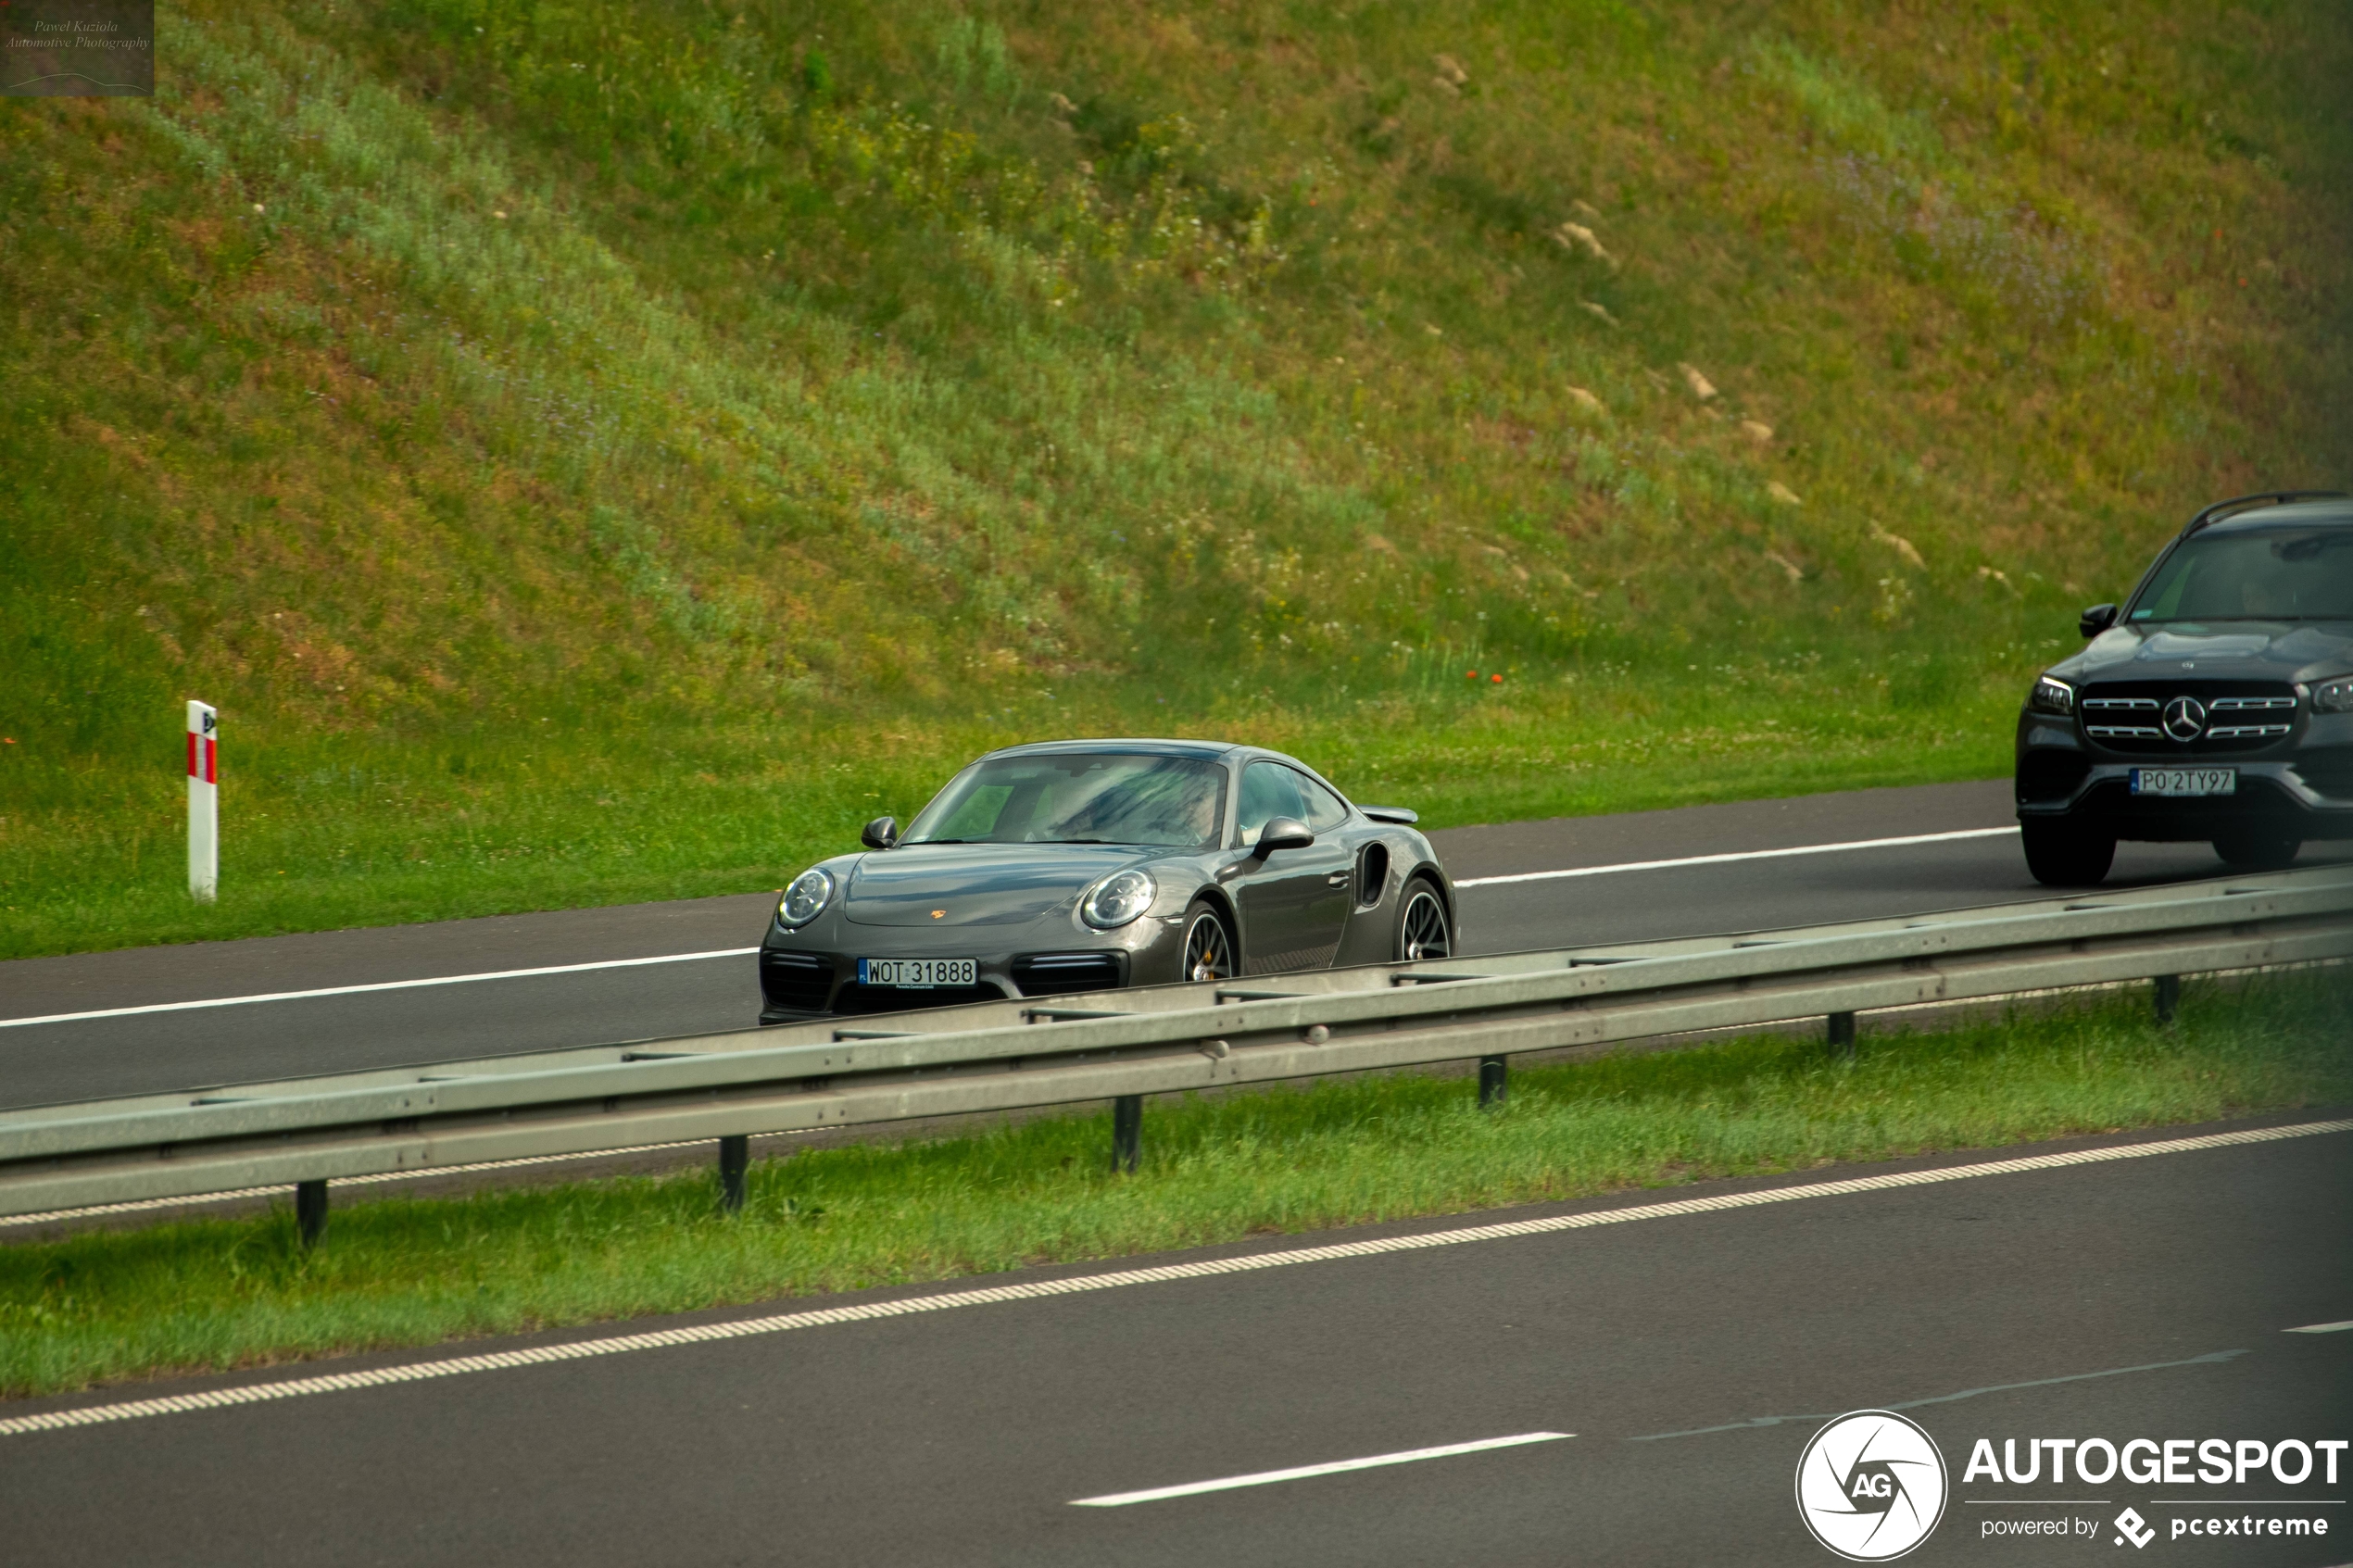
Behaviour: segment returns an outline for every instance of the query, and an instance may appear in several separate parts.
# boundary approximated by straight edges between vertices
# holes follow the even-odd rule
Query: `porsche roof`
[[[1026,753],[1078,753],[1106,751],[1214,759],[1248,747],[1222,742],[1157,738],[1109,738],[1038,742],[1000,748],[986,755],[994,757]]]

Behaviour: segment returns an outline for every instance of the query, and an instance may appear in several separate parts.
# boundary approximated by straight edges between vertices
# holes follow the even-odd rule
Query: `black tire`
[[[2219,858],[2236,871],[2265,872],[2284,870],[2294,861],[2301,848],[2301,840],[2284,834],[2254,832],[2242,832],[2215,839],[2212,846]]]
[[[2021,824],[2022,844],[2029,870],[2037,881],[2049,886],[2074,887],[2095,885],[2105,879],[2113,862],[2117,838],[2064,823],[2031,822]]]
[[[1231,980],[1240,972],[1239,948],[1224,911],[1209,898],[1197,898],[1188,909],[1183,926],[1185,937],[1180,958],[1180,981]]]
[[[1410,962],[1452,957],[1453,938],[1452,919],[1434,884],[1426,877],[1416,877],[1406,884],[1400,899],[1393,948],[1397,962]]]

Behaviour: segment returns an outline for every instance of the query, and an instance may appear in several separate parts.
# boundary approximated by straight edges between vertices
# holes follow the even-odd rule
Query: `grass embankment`
[[[339,1208],[321,1248],[302,1253],[287,1215],[167,1224],[0,1248],[0,1392],[44,1393],[151,1373],[205,1370],[989,1272],[1612,1191],[2353,1100],[2353,993],[2338,971],[2190,987],[2174,1027],[2157,1028],[2141,992],[1949,1031],[1870,1036],[1855,1062],[1828,1060],[1818,1042],[1768,1038],[1516,1071],[1507,1109],[1481,1114],[1465,1081],[1397,1074],[1203,1099],[1154,1100],[1147,1111],[1145,1166],[1132,1177],[1106,1173],[1106,1118],[1074,1116],[933,1142],[813,1150],[754,1166],[744,1212],[722,1217],[709,1174],[623,1179],[453,1199],[385,1199]]]
[[[1290,744],[1356,790],[1405,793],[1441,822],[1999,771],[2004,711],[2084,600],[2112,596],[2192,505],[2256,485],[2344,481],[2353,369],[2353,127],[2339,111],[2353,16],[2324,0],[1902,8],[1647,9],[1624,4],[1083,8],[877,4],[175,0],[161,6],[156,98],[0,101],[0,954],[774,884],[880,800],[901,809],[980,743],[1079,730],[1235,734]],[[178,699],[215,701],[228,722],[224,898],[199,916],[177,903]]]

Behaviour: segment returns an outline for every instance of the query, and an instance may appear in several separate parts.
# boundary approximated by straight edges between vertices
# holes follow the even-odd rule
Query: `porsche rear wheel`
[[[1194,902],[1186,916],[1182,979],[1196,982],[1232,979],[1239,971],[1233,939],[1220,909],[1204,898]]]
[[[1452,956],[1452,926],[1447,911],[1434,886],[1426,879],[1417,878],[1407,884],[1402,905],[1396,947],[1398,961],[1409,962]]]

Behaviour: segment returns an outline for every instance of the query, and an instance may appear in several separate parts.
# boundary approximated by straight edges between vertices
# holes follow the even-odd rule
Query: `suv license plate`
[[[977,967],[975,959],[861,959],[858,963],[858,981],[860,985],[911,989],[947,986],[971,986],[977,984]]]
[[[2228,796],[2235,794],[2235,769],[2213,769],[2144,768],[2132,770],[2129,787],[2131,795],[2178,797]]]

